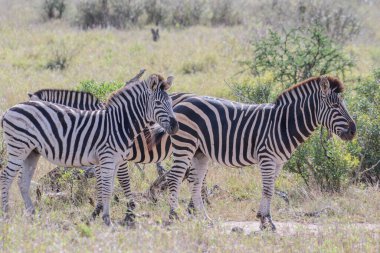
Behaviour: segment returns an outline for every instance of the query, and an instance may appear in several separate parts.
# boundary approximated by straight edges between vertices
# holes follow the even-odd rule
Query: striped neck
[[[280,153],[286,154],[284,158],[289,159],[291,155],[299,145],[303,143],[316,129],[320,123],[318,119],[318,115],[320,110],[320,89],[316,79],[311,79],[306,82],[295,86],[286,91],[279,96],[275,103],[277,116],[275,117],[277,122],[274,123],[274,127],[273,130],[275,135],[277,130],[279,132],[278,136],[282,139],[281,146],[277,149],[284,150]]]
[[[144,80],[133,84],[129,84],[125,87],[116,92],[111,96],[106,105],[105,108],[107,112],[111,131],[111,145],[118,149],[127,150],[136,136],[141,133],[148,123],[147,116],[147,104],[150,94],[148,87]]]

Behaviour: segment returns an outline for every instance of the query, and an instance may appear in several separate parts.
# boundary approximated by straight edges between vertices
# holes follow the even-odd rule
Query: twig
[[[131,79],[124,84],[127,85],[134,82],[138,81],[142,75],[143,75],[146,70],[145,69],[141,69],[140,72]]]

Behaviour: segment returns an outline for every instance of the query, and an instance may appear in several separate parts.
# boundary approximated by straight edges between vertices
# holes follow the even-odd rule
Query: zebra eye
[[[161,101],[157,100],[155,102],[157,106],[161,105],[163,103]]]
[[[339,104],[333,104],[332,107],[335,108],[339,108]]]

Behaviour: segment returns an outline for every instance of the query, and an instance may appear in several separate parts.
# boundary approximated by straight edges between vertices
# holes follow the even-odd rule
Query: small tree
[[[254,60],[245,62],[254,76],[262,75],[268,72],[273,72],[274,82],[278,82],[282,84],[284,89],[289,86],[314,75],[323,75],[329,73],[339,74],[344,76],[345,72],[353,66],[353,59],[348,55],[344,53],[341,47],[333,43],[318,25],[305,29],[299,28],[288,31],[282,37],[279,33],[271,31],[267,37],[254,44]]]

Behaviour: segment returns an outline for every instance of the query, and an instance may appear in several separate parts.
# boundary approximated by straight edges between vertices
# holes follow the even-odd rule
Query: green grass
[[[167,195],[163,195],[156,205],[139,198],[137,212],[141,216],[138,220],[136,229],[129,229],[116,225],[112,228],[105,227],[99,219],[90,224],[86,223],[93,207],[87,203],[75,206],[67,199],[51,198],[45,195],[37,205],[38,212],[32,221],[23,215],[24,208],[16,183],[12,186],[10,220],[0,220],[0,249],[5,252],[171,252],[380,252],[380,231],[349,225],[359,223],[380,224],[380,214],[379,210],[380,196],[378,188],[351,186],[339,194],[324,194],[315,190],[310,190],[294,175],[282,172],[276,184],[277,188],[287,192],[290,199],[290,206],[277,196],[273,198],[272,211],[274,222],[295,222],[303,224],[316,224],[320,227],[315,234],[301,226],[296,233],[282,234],[264,233],[247,235],[231,233],[222,228],[223,221],[258,221],[255,217],[261,194],[260,176],[257,168],[231,169],[212,164],[207,179],[209,188],[217,184],[222,188],[211,197],[212,205],[207,209],[214,220],[214,226],[195,220],[183,217],[184,221],[168,227],[163,225],[168,215]],[[0,10],[0,114],[14,104],[27,100],[27,92],[45,88],[74,88],[83,80],[93,80],[100,82],[127,81],[142,68],[146,68],[148,73],[173,74],[176,82],[171,91],[191,92],[202,95],[209,95],[233,99],[226,82],[243,80],[249,73],[235,75],[243,69],[239,63],[251,57],[250,40],[255,39],[255,35],[249,27],[193,27],[181,30],[173,29],[161,29],[159,42],[152,41],[149,27],[124,31],[110,29],[82,31],[60,21],[42,23],[37,16],[38,2],[34,0],[27,9],[20,0]],[[376,43],[356,42],[347,46],[347,50],[352,50],[357,55],[358,67],[352,74],[367,74],[372,66],[379,66],[380,53]],[[137,170],[133,170],[132,177],[133,189],[143,193],[155,178],[154,166],[148,166],[146,178],[142,177]],[[124,215],[126,201],[120,194],[120,203],[113,202],[111,215],[115,222],[120,221]],[[55,60],[57,53],[67,57],[67,67],[62,70],[46,69],[47,64]],[[36,182],[54,166],[41,159],[33,180]],[[183,184],[180,196],[181,207],[184,212],[189,196],[187,186]],[[317,211],[327,207],[334,211],[318,217],[305,217],[303,213]],[[93,179],[83,193],[94,198],[94,183]],[[373,39],[378,42],[380,37],[376,29]],[[32,186],[32,195],[35,200],[35,186]],[[74,187],[83,187],[77,181]]]

